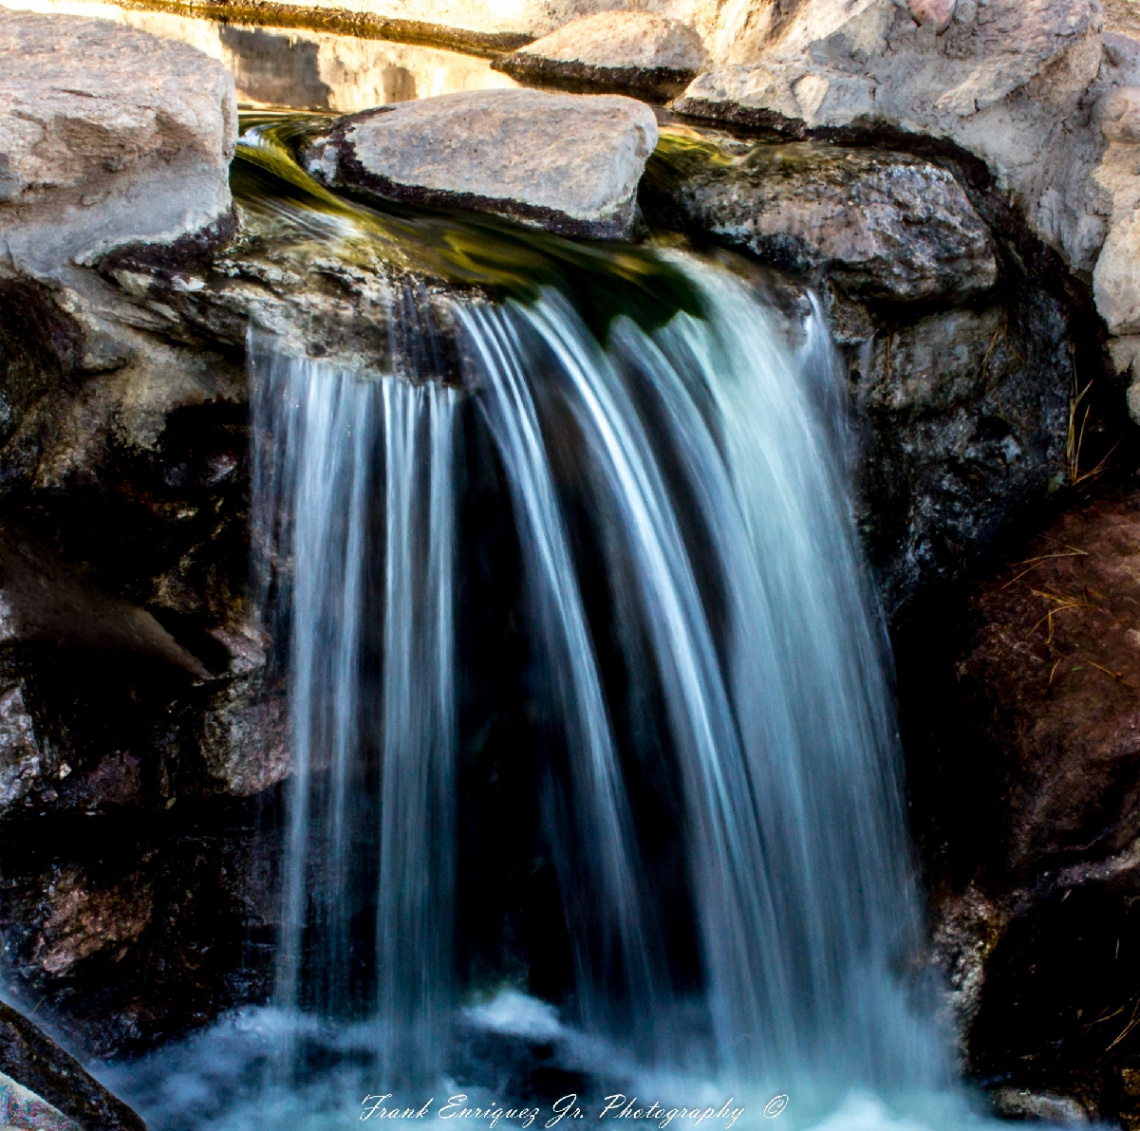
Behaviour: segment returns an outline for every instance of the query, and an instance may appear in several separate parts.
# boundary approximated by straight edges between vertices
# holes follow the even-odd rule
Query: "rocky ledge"
[[[9,1005],[0,1002],[0,1115],[9,1131],[146,1131],[146,1125],[138,1115],[104,1088],[73,1058],[29,1020]]]

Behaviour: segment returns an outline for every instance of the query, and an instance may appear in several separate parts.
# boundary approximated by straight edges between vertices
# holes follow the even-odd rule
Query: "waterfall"
[[[653,320],[615,309],[603,326],[585,319],[572,294],[551,287],[497,302],[454,296],[450,310],[461,366],[460,388],[443,384],[438,363],[367,375],[280,354],[272,341],[253,336],[254,525],[261,599],[287,670],[295,761],[288,822],[276,1003],[285,1011],[374,1026],[376,1091],[447,1073],[460,1006],[508,984],[528,990],[526,961],[474,961],[460,915],[496,883],[467,892],[491,823],[467,787],[473,766],[532,767],[535,838],[517,852],[548,856],[562,908],[549,932],[567,937],[570,967],[559,1001],[565,1021],[630,1063],[793,1089],[938,1089],[948,1080],[939,1039],[898,972],[915,951],[918,929],[884,641],[851,521],[840,372],[817,304],[802,299],[791,316],[722,262],[662,252],[697,304]],[[509,739],[487,739],[479,688],[513,687],[523,705]],[[433,330],[395,304],[394,353],[435,356]],[[517,663],[491,643],[490,623],[519,641]]]
[[[287,639],[290,717],[295,763],[288,827],[276,998],[286,1011],[306,1007],[346,1019],[374,1013],[385,1020],[378,1051],[381,1070],[393,1077],[438,1066],[453,1009],[451,939],[447,909],[454,901],[455,739],[453,592],[454,528],[453,463],[456,392],[437,383],[361,377],[319,363],[276,355],[270,345],[253,336],[250,351],[254,390],[254,528],[260,543],[262,601],[275,585],[278,636]]]

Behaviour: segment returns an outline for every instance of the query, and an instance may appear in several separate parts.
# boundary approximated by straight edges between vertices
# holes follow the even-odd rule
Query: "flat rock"
[[[452,94],[368,112],[339,120],[328,133],[314,140],[303,156],[309,172],[330,187],[353,188],[387,200],[460,207],[495,213],[561,234],[620,239],[632,230],[637,183],[657,140],[657,122],[651,108],[631,99],[613,95],[587,96],[524,90],[499,90]]]
[[[492,63],[493,67],[523,82],[578,88],[601,87],[624,90],[650,98],[664,99],[678,94],[704,66],[707,56],[700,38],[687,24],[640,9],[600,12],[574,20],[550,34]]]
[[[663,189],[686,227],[712,234],[775,265],[804,274],[824,271],[840,288],[860,300],[876,302],[957,301],[991,288],[997,279],[997,264],[990,232],[951,173],[939,166],[904,154],[881,150],[849,149],[811,142],[720,147],[708,142],[694,143],[667,137],[653,162],[645,190]]]
[[[233,81],[223,66],[195,48],[105,21],[0,10],[0,257],[36,275],[57,275],[64,264],[93,257],[114,246],[136,242],[170,242],[204,229],[231,210],[227,170],[236,137],[236,105]]]

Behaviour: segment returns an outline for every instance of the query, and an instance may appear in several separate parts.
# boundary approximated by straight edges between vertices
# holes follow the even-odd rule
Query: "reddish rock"
[[[1010,1097],[1045,1094],[1136,1131],[1140,1128],[1140,869],[1140,492],[1113,494],[1062,516],[974,589],[957,627],[965,636],[954,663],[947,662],[941,687],[929,687],[921,711],[928,717],[930,746],[908,745],[918,797],[917,824],[935,881],[933,954],[947,981],[947,1006],[960,1027],[964,1067],[1000,1088],[996,1100],[1008,1113]],[[927,649],[939,644],[928,632]]]
[[[1140,834],[1140,494],[1100,502],[1066,515],[974,596],[971,611],[980,627],[957,672],[977,708],[983,736],[1005,758],[1006,867],[1023,878],[1045,867],[1118,853]]]

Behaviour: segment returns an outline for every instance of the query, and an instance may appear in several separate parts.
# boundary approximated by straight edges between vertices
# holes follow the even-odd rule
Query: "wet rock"
[[[5,1126],[33,1131],[147,1131],[141,1118],[88,1074],[79,1063],[29,1020],[9,1005],[0,1002],[0,1116],[6,1115]]]
[[[304,158],[307,169],[329,187],[353,188],[385,199],[462,207],[491,212],[560,233],[618,239],[631,232],[637,183],[657,140],[656,118],[648,107],[633,100],[609,95],[589,97],[518,90],[461,93],[400,105],[342,119],[309,146]]]
[[[1063,480],[1071,360],[1060,306],[1039,295],[980,313],[953,311],[925,318],[912,325],[881,326],[871,341],[848,350],[860,450],[857,477],[859,492],[858,520],[888,616],[900,623],[975,566],[994,543]]]
[[[1072,322],[1063,296],[1049,293],[1050,275],[1027,276],[1016,224],[1000,229],[985,198],[967,191],[953,166],[888,149],[856,149],[819,142],[747,141],[671,124],[647,169],[639,199],[648,224],[666,230],[681,227],[697,242],[726,244],[802,276],[822,292],[825,313],[846,361],[856,419],[860,527],[884,605],[893,622],[907,618],[931,594],[964,574],[1017,517],[1058,484],[1067,430],[1066,410],[1072,382]]]
[[[667,135],[647,177],[647,196],[666,196],[682,225],[695,232],[710,234],[777,266],[813,277],[824,273],[853,298],[873,302],[957,302],[992,288],[998,277],[994,246],[989,230],[952,174],[940,166],[900,153],[804,143],[741,146]]]
[[[125,601],[111,597],[82,582],[54,555],[28,535],[0,526],[0,646],[33,643],[82,648],[111,663],[121,654],[172,667],[198,678],[209,675],[202,663],[184,648],[148,612]]]
[[[280,846],[274,831],[262,829],[257,803],[182,803],[161,815],[138,813],[131,819],[52,819],[23,825],[18,837],[7,835],[1,851],[4,872],[0,878],[0,923],[5,945],[6,976],[12,991],[37,1004],[37,1017],[61,1026],[84,1054],[99,1057],[140,1051],[211,1021],[219,1011],[265,998],[271,987],[273,940],[278,906],[277,863]]]
[[[601,88],[625,91],[646,98],[663,100],[679,94],[704,66],[706,53],[698,35],[685,24],[647,11],[622,10],[597,13],[572,21],[548,35],[493,62],[493,67],[523,82],[559,86],[571,89]]]
[[[129,242],[169,242],[204,229],[231,209],[227,170],[236,135],[236,106],[233,81],[221,65],[195,49],[109,22],[4,11],[0,13],[0,242],[7,267],[37,276],[74,275],[73,265]]]
[[[1023,364],[1020,344],[1008,323],[1008,314],[999,307],[981,311],[955,310],[933,315],[876,336],[871,351],[871,363],[857,394],[859,404],[865,411],[897,414],[915,419],[946,413],[960,407],[979,403],[993,390],[1006,383]]]
[[[1031,1120],[1067,1126],[1089,1123],[1089,1114],[1084,1105],[1071,1097],[1053,1095],[1012,1088],[1000,1088],[991,1094],[998,1114],[1008,1119]]]

